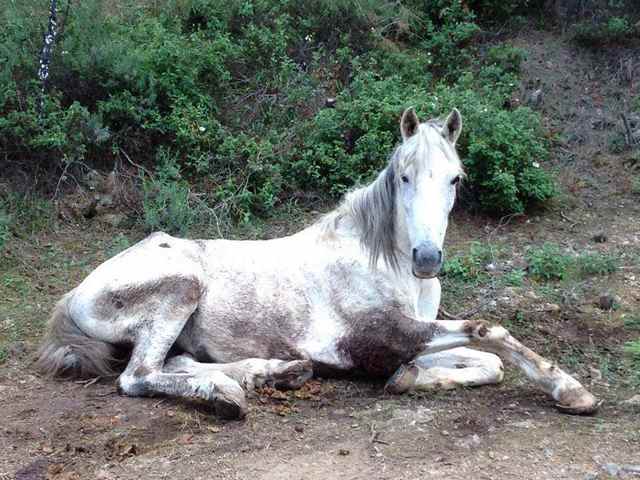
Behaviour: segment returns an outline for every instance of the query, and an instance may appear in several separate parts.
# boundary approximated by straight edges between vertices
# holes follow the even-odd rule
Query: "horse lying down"
[[[357,372],[388,378],[386,390],[397,394],[413,390],[498,383],[504,378],[501,357],[520,368],[533,383],[556,400],[559,410],[585,415],[596,411],[598,402],[576,379],[518,342],[504,328],[479,321],[437,321],[441,290],[437,277],[443,262],[443,244],[449,216],[463,172],[455,147],[463,123],[456,109],[443,122],[432,120],[421,124],[413,110],[407,109],[400,120],[402,141],[374,183],[349,193],[341,205],[318,222],[292,236],[264,241],[184,240],[157,232],[99,266],[82,283],[59,300],[39,354],[38,367],[47,374],[111,375],[113,350],[123,346],[131,348],[130,360],[117,380],[119,392],[131,396],[167,395],[209,402],[223,418],[242,418],[247,410],[245,391],[266,384],[281,388],[298,388],[318,370]]]

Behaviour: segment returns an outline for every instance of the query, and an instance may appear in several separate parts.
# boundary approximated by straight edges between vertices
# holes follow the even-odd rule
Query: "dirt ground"
[[[29,362],[36,344],[28,340],[14,343],[0,373],[0,479],[212,479],[526,479],[575,479],[640,478],[640,404],[628,401],[637,393],[638,383],[630,382],[622,354],[622,345],[639,334],[624,328],[624,318],[640,313],[640,197],[634,193],[626,154],[611,155],[606,143],[619,125],[618,114],[639,88],[618,78],[621,61],[634,55],[632,51],[578,52],[569,41],[545,32],[526,32],[513,40],[529,52],[521,95],[523,101],[537,87],[543,90],[542,110],[549,130],[560,136],[551,162],[565,191],[555,205],[540,214],[496,220],[455,212],[447,240],[450,251],[464,250],[474,240],[500,248],[496,264],[522,262],[525,246],[552,241],[573,252],[591,251],[615,253],[622,259],[622,267],[614,274],[570,284],[508,286],[489,280],[458,295],[444,295],[444,308],[451,313],[472,312],[474,317],[507,324],[527,345],[556,360],[605,401],[598,415],[587,417],[566,416],[556,411],[552,402],[510,367],[502,385],[395,397],[384,394],[380,383],[363,380],[313,379],[297,392],[256,391],[245,422],[222,422],[202,406],[161,398],[146,399],[119,397],[112,382],[49,381],[34,375]],[[45,238],[26,239],[8,249],[20,249],[22,260],[15,260],[16,273],[5,276],[0,304],[5,316],[33,317],[40,326],[56,299],[108,256],[108,247],[119,232],[103,226],[63,227]],[[601,294],[613,294],[618,307],[606,312],[596,305]],[[607,235],[604,244],[592,241],[595,234]],[[38,261],[50,264],[54,270],[40,270]]]

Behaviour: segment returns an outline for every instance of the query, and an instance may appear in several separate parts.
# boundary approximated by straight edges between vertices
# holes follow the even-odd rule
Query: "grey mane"
[[[351,216],[361,234],[360,239],[362,246],[369,251],[369,262],[371,269],[376,267],[380,255],[390,268],[398,270],[399,266],[397,256],[395,224],[396,214],[395,210],[396,180],[395,167],[397,150],[390,162],[373,183],[354,194],[349,203]]]

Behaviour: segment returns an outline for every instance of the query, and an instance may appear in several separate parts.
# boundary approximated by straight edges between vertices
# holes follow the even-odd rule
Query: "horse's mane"
[[[340,205],[321,220],[322,226],[327,234],[332,234],[343,219],[348,218],[352,221],[360,236],[361,245],[369,252],[369,264],[371,268],[375,268],[380,256],[390,268],[397,270],[399,266],[397,255],[395,220],[396,216],[395,197],[397,189],[396,182],[396,172],[400,147],[396,147],[386,167],[370,185],[358,188],[346,194]]]

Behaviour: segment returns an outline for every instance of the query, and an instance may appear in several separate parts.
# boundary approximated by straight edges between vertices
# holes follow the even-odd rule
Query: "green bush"
[[[189,222],[189,186],[209,193],[206,203],[223,206],[234,220],[249,221],[253,215],[268,217],[277,205],[299,196],[301,189],[335,197],[356,184],[367,182],[386,162],[398,138],[398,118],[403,109],[413,104],[424,119],[445,114],[454,106],[462,109],[465,127],[459,146],[469,178],[464,199],[496,214],[520,212],[554,194],[550,178],[540,166],[548,156],[537,113],[524,108],[505,110],[503,105],[515,89],[522,52],[509,46],[492,48],[482,62],[473,43],[479,30],[476,18],[481,9],[513,8],[490,0],[468,3],[458,0],[388,2],[381,0],[232,0],[226,3],[207,0],[164,0],[152,3],[121,0],[107,4],[98,0],[70,3],[68,17],[61,12],[63,29],[55,48],[44,112],[38,113],[39,90],[35,71],[46,12],[27,2],[10,2],[1,13],[5,27],[0,32],[0,150],[18,158],[28,170],[48,169],[56,179],[65,168],[76,164],[108,169],[125,155],[153,171],[166,168],[161,159],[169,154],[181,178],[158,176],[144,179],[144,221],[150,229],[161,228],[182,232],[181,222]],[[327,96],[337,98],[336,108],[323,108]],[[181,219],[168,225],[167,210]]]
[[[487,61],[491,64],[498,66],[502,70],[506,72],[516,73],[520,71],[521,63],[526,59],[526,53],[523,49],[506,44],[502,45],[497,45],[490,48],[487,53]]]
[[[612,16],[604,21],[595,23],[591,20],[580,22],[573,27],[573,37],[575,41],[584,46],[595,47],[603,44],[614,43],[622,43],[628,41],[637,36],[637,33],[627,17]]]
[[[7,239],[9,235],[10,218],[6,212],[0,207],[0,253],[3,250]]]
[[[635,384],[640,383],[640,338],[627,342],[624,347],[624,351],[630,359],[632,372],[632,377]]]
[[[546,243],[541,247],[530,248],[527,253],[528,269],[529,275],[535,279],[546,281],[551,280],[564,280],[568,275],[573,262],[572,257],[563,252],[557,244]]]
[[[9,192],[0,195],[0,225],[0,231],[4,231],[4,237],[6,241],[10,229],[12,234],[21,238],[27,237],[50,226],[54,218],[53,211],[53,206],[51,202],[32,193],[25,193]]]
[[[188,183],[180,178],[179,168],[167,153],[163,152],[160,165],[154,177],[145,176],[143,183],[143,212],[145,229],[150,232],[160,230],[173,234],[185,235],[195,220],[194,212],[190,206],[190,191]]]
[[[443,274],[445,278],[464,282],[473,282],[478,281],[487,276],[485,267],[492,260],[492,253],[491,249],[477,242],[473,242],[468,253],[456,255],[446,259],[443,268]]]
[[[618,256],[611,254],[587,253],[578,256],[576,260],[579,273],[583,276],[604,275],[610,274],[615,272],[619,269],[620,263]]]

